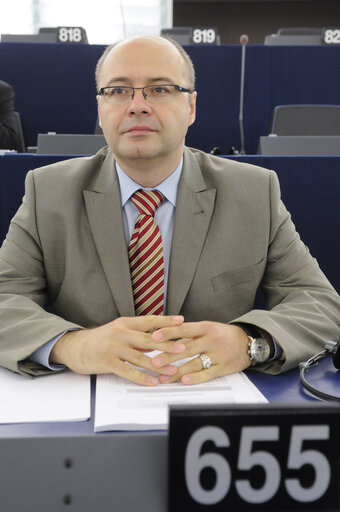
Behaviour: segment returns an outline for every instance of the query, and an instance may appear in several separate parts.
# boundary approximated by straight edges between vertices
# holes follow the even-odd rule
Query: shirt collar
[[[153,190],[155,189],[161,192],[164,196],[174,207],[176,206],[177,192],[178,185],[180,178],[183,165],[183,156],[178,166],[171,174],[168,178],[155,187],[145,188],[130,178],[120,167],[116,161],[115,163],[120,187],[122,207],[124,207],[126,203],[130,198],[132,194],[138,190],[138,189],[143,188],[146,190]]]

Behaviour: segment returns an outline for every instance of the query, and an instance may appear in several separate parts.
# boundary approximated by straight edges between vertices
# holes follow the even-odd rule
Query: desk
[[[335,288],[340,292],[339,256],[340,252],[340,204],[339,200],[340,184],[340,157],[281,157],[259,156],[243,156],[231,158],[268,168],[276,171],[280,180],[283,200],[290,212],[302,239],[310,249],[311,253],[317,258],[322,269]],[[31,169],[71,157],[69,156],[52,155],[9,154],[0,156],[0,244],[5,237],[11,219],[20,205],[24,191],[24,180],[27,172]]]
[[[66,424],[0,425],[0,496],[1,510],[15,512],[22,510],[29,511],[33,510],[55,512],[70,510],[74,512],[131,512],[136,510],[136,503],[140,512],[166,512],[167,466],[167,433],[163,431],[159,432],[122,432],[93,434],[93,420],[86,422]],[[298,378],[298,370],[296,369],[279,376],[261,375],[249,370],[248,375],[270,401],[290,403],[321,403],[303,393]],[[307,374],[310,382],[320,385],[321,380],[326,391],[340,394],[339,374],[332,366],[331,358],[327,358]],[[65,502],[71,500],[69,507]]]

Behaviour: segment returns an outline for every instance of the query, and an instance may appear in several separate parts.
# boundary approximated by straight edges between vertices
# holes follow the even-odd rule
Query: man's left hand
[[[178,355],[162,353],[152,358],[152,364],[159,371],[161,367],[166,366],[174,362],[197,355],[207,355],[211,361],[211,368],[204,369],[200,358],[196,357],[180,366],[174,377],[160,375],[159,379],[161,383],[170,383],[181,379],[182,383],[190,385],[208,381],[215,378],[241,371],[249,367],[251,363],[248,351],[248,344],[249,340],[247,334],[239,326],[208,321],[184,323],[182,325],[162,328],[154,332],[152,336],[153,340],[161,343],[170,340],[177,340],[186,346],[186,351]]]

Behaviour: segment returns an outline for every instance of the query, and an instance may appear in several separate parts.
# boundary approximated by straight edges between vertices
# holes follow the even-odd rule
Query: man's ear
[[[99,95],[96,96],[97,102],[97,111],[98,119],[98,123],[101,129],[102,127],[100,114],[99,103]]]
[[[191,95],[191,99],[189,107],[190,108],[189,115],[189,121],[188,126],[190,126],[195,122],[196,116],[196,105],[197,93],[195,90]]]

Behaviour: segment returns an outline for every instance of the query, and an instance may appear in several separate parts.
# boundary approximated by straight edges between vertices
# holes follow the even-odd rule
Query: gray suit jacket
[[[186,148],[182,174],[179,185],[169,270],[167,314],[183,314],[187,321],[210,320],[224,322],[246,322],[267,330],[283,348],[285,362],[264,365],[262,370],[275,373],[291,368],[321,348],[324,341],[339,338],[340,299],[323,274],[296,232],[289,215],[281,201],[278,180],[274,172],[247,164],[238,163]],[[7,238],[0,251],[0,364],[15,371],[36,374],[47,371],[26,360],[33,351],[66,329],[101,325],[121,316],[134,316],[134,308],[118,181],[112,152],[105,148],[92,157],[72,159],[29,172],[26,179],[26,191],[23,203],[12,221]],[[259,285],[263,291],[269,310],[253,310],[254,298]]]

